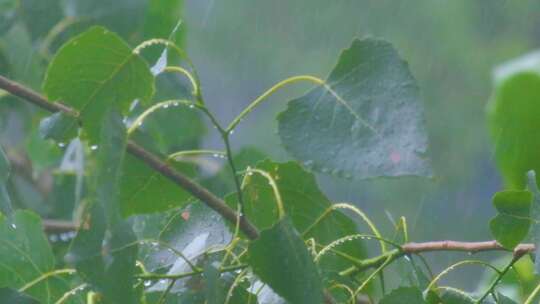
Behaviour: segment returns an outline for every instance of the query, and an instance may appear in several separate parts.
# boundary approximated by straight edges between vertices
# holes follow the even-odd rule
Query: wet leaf
[[[427,136],[424,124],[423,109],[418,87],[407,66],[389,42],[368,38],[361,40],[354,40],[351,47],[342,52],[337,64],[326,81],[331,89],[324,86],[317,87],[304,96],[289,102],[286,110],[278,115],[280,137],[286,150],[312,170],[348,178],[371,178],[384,176],[389,177],[409,175],[431,176],[431,168],[426,156],[427,150]]]
[[[10,219],[0,215],[0,286],[18,289],[35,280],[44,274],[55,270],[55,262],[54,257],[48,242],[43,232],[43,228],[39,216],[29,211],[16,211]],[[65,292],[71,289],[64,276],[53,276],[34,285],[25,290],[26,294],[37,299],[40,303],[49,304],[55,303]]]
[[[133,52],[125,42],[115,34],[101,27],[94,27],[68,41],[57,53],[49,66],[44,84],[44,90],[50,100],[60,100],[69,106],[80,112],[80,118],[83,129],[92,143],[98,142],[103,116],[110,105],[126,113],[133,100],[138,99],[144,102],[150,99],[154,91],[154,80],[148,66],[144,60]],[[78,127],[74,122],[65,128],[74,129]],[[67,129],[64,134],[71,132]]]
[[[493,203],[498,212],[497,216],[490,221],[490,227],[492,234],[501,245],[508,249],[512,249],[520,243],[527,235],[531,222],[529,217],[532,198],[532,193],[528,191],[509,190],[496,193],[493,199]]]
[[[44,118],[40,122],[39,126],[39,130],[40,136],[44,139],[51,139],[60,143],[68,142],[73,138],[77,136],[78,130],[73,126],[78,126],[77,120],[73,117],[61,112],[59,112]]]
[[[255,240],[249,245],[248,254],[248,263],[252,267],[254,274],[258,276],[263,282],[267,284],[278,294],[292,304],[317,303],[323,303],[323,285],[316,266],[301,237],[294,227],[290,219],[284,218],[268,229],[262,231],[259,239]]]

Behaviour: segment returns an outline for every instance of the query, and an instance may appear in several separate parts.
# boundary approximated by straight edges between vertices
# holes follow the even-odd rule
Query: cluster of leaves
[[[473,303],[486,302],[515,303],[494,289],[499,282],[511,281],[509,269],[518,269],[521,255],[514,259],[502,270],[497,270],[493,283],[478,295],[436,285],[443,276],[456,266],[481,262],[465,260],[430,278],[429,267],[420,267],[421,256],[404,253],[402,244],[409,241],[405,219],[395,225],[400,237],[384,238],[366,215],[351,204],[333,202],[319,189],[313,173],[323,173],[351,179],[432,175],[427,153],[427,138],[418,86],[407,66],[389,42],[371,38],[356,40],[340,55],[338,62],[326,80],[306,75],[291,77],[277,84],[254,101],[225,128],[206,105],[196,71],[183,50],[169,38],[177,35],[178,27],[169,34],[150,26],[139,38],[151,35],[162,38],[147,40],[132,49],[118,34],[94,25],[65,42],[48,63],[42,87],[47,99],[64,109],[36,122],[36,144],[51,144],[60,151],[61,166],[72,175],[56,178],[50,195],[53,202],[71,202],[39,213],[20,209],[12,194],[17,192],[12,158],[0,149],[0,282],[0,303],[317,303],[330,302],[356,303],[366,297],[385,303]],[[493,201],[499,213],[490,224],[495,237],[506,249],[514,249],[528,235],[540,201],[534,172],[540,170],[530,146],[536,144],[532,135],[537,123],[534,106],[535,92],[528,89],[539,75],[528,67],[525,72],[518,63],[498,74],[496,92],[490,114],[497,145],[497,157],[509,189],[496,194]],[[302,97],[289,101],[285,110],[277,116],[279,135],[285,148],[296,161],[279,163],[253,148],[232,152],[229,138],[245,117],[279,88],[301,81],[309,81],[316,86]],[[181,187],[143,160],[126,152],[128,146],[135,142],[166,162],[167,166],[193,179],[195,187],[221,195],[231,212],[238,209],[236,220],[229,220],[218,210],[211,210],[192,187]],[[91,12],[94,4],[63,1],[67,19],[84,27],[89,21],[106,24],[124,36],[133,28],[114,25],[120,17],[108,18],[106,13],[78,17],[77,11]],[[393,262],[405,260],[411,267],[408,285],[386,292],[383,270]],[[75,232],[45,235],[41,216],[52,214],[71,220],[78,225]],[[200,150],[200,136],[205,132],[203,118],[213,125],[223,140],[223,150]],[[380,243],[381,256],[368,259],[364,239]],[[261,231],[255,236],[240,228],[241,221],[248,220]],[[151,2],[147,18],[164,15]],[[143,5],[141,1],[118,1],[119,5]],[[506,99],[517,98],[523,105],[517,108]],[[538,291],[529,290],[530,302]],[[167,1],[173,8],[178,1]],[[139,9],[123,10],[134,14]]]

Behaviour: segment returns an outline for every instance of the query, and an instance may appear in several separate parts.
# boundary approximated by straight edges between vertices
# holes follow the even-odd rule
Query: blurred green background
[[[181,39],[196,67],[202,83],[203,94],[208,105],[223,123],[228,122],[256,97],[279,80],[293,75],[308,74],[325,77],[336,61],[341,49],[346,48],[354,37],[375,36],[389,40],[409,63],[423,94],[435,176],[433,180],[411,178],[370,181],[348,181],[319,175],[320,185],[332,200],[352,202],[370,214],[386,234],[392,233],[391,220],[403,215],[408,218],[411,237],[414,241],[452,239],[468,241],[490,239],[488,221],[495,213],[490,200],[493,193],[501,188],[500,176],[493,162],[493,147],[488,135],[484,108],[491,95],[491,69],[503,62],[533,50],[540,45],[540,1],[476,0],[334,0],[257,1],[249,0],[186,0],[182,8],[170,0],[162,1],[171,5],[168,11],[151,10],[160,1],[118,1],[113,4],[106,1],[41,0],[19,1],[0,0],[0,73],[8,75],[39,90],[48,56],[42,47],[50,30],[66,15],[84,18],[84,22],[73,25],[59,35],[50,46],[50,54],[64,41],[92,23],[103,24],[118,32],[133,45],[153,36],[167,37],[179,16],[183,17]],[[4,96],[0,101],[0,145],[11,147],[11,157],[20,156],[22,162],[31,162],[36,171],[33,178],[46,184],[48,175],[39,173],[56,168],[63,151],[37,139],[34,129],[41,116],[33,109]],[[297,84],[278,93],[243,122],[232,137],[233,147],[256,146],[279,161],[291,159],[281,147],[276,132],[275,115],[285,108],[285,102],[309,89],[308,85]],[[480,278],[478,271],[453,272],[448,279],[455,287],[466,287]],[[221,148],[219,137],[210,127],[201,144],[206,148]],[[457,255],[445,254],[430,255],[436,270],[451,263]],[[31,191],[27,193],[26,203],[33,201]],[[187,130],[193,125],[185,124],[177,131]],[[37,209],[43,208],[37,204],[24,206]],[[92,12],[88,17],[77,11]]]

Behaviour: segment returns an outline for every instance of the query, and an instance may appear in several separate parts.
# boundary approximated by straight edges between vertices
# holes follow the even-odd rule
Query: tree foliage
[[[442,242],[410,243],[406,218],[394,224],[395,235],[384,235],[364,212],[351,203],[335,202],[318,187],[315,172],[353,180],[412,176],[432,178],[423,104],[417,83],[405,60],[390,42],[377,38],[356,39],[342,52],[327,79],[309,75],[294,76],[281,81],[253,101],[228,126],[222,125],[207,105],[196,70],[183,47],[178,13],[182,1],[119,1],[112,3],[51,0],[55,5],[40,8],[42,1],[1,2],[4,16],[17,15],[12,24],[0,27],[21,50],[36,49],[40,52],[22,67],[25,54],[6,47],[1,50],[9,68],[2,70],[0,97],[18,105],[28,101],[51,113],[31,110],[27,148],[40,151],[28,160],[36,164],[25,176],[13,159],[14,146],[0,148],[0,303],[147,303],[356,303],[366,298],[377,303],[533,303],[540,289],[536,278],[525,270],[535,246],[523,243],[529,236],[538,244],[539,198],[535,172],[539,170],[534,132],[540,116],[539,67],[535,60],[518,61],[497,69],[494,94],[488,110],[488,121],[493,133],[497,161],[507,186],[492,197],[497,214],[488,225],[496,241],[479,243]],[[289,99],[286,110],[276,115],[282,145],[295,161],[279,162],[268,158],[256,147],[235,152],[229,138],[236,128],[250,127],[241,122],[267,98],[287,85],[307,81],[313,88],[302,96]],[[510,258],[502,268],[487,261],[465,259],[434,275],[421,253],[444,250],[470,251],[505,250]],[[441,278],[454,269],[466,265],[481,265],[496,274],[475,293],[441,285]],[[388,291],[383,273],[397,261],[408,264],[410,278]],[[33,176],[50,167],[56,168],[53,186],[42,196]],[[201,148],[206,121],[223,141],[215,150]],[[52,12],[48,24],[30,23],[37,9]],[[499,286],[522,286],[523,293],[512,300]],[[378,244],[378,254],[368,250],[368,242]],[[18,86],[4,75],[26,84]],[[31,91],[42,87],[44,96]]]

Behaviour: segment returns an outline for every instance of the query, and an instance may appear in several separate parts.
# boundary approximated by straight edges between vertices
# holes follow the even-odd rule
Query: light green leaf
[[[114,106],[126,113],[130,104],[136,99],[145,102],[152,97],[154,90],[154,79],[145,61],[131,50],[127,44],[115,34],[101,27],[93,27],[84,33],[68,41],[57,53],[49,66],[44,84],[44,90],[50,100],[58,100],[80,112],[82,127],[88,136],[91,142],[98,142],[103,116],[109,106]],[[67,127],[73,129],[78,127],[74,122]]]
[[[284,205],[285,211],[298,231],[303,233],[317,221],[321,215],[331,207],[331,202],[319,189],[313,174],[306,172],[297,162],[277,163],[268,160],[257,163],[256,168],[269,173],[275,181]],[[246,179],[244,187],[244,193],[245,215],[260,229],[270,228],[277,220],[278,216],[274,192],[267,179],[257,174],[253,174]],[[330,213],[304,236],[305,240],[312,238],[321,246],[327,245],[338,238],[359,233],[355,223],[338,209]],[[335,249],[359,259],[365,257],[364,247],[359,239],[343,244]],[[338,271],[350,265],[350,262],[334,254],[330,254],[323,258],[321,265],[323,269]],[[226,197],[229,203],[236,208],[236,194]]]
[[[39,217],[33,213],[28,211],[16,211],[10,219],[0,215],[0,286],[18,289],[36,280],[45,274],[55,270],[55,262],[54,257],[48,242],[43,232],[43,228]],[[58,276],[52,276],[39,282],[25,290],[24,292],[45,304],[51,304],[58,300],[70,288],[65,278]]]
[[[302,97],[289,102],[286,110],[278,115],[280,137],[287,151],[314,171],[345,177],[370,178],[385,176],[390,177],[408,175],[431,176],[431,170],[427,155],[427,135],[424,126],[423,109],[418,87],[407,66],[389,42],[368,38],[361,40],[354,40],[350,48],[343,51],[336,66],[326,81],[330,87],[322,86],[318,87]]]
[[[495,153],[498,166],[502,173],[506,186],[513,189],[521,190],[525,188],[526,182],[526,174],[530,169],[540,173],[540,160],[534,152],[540,148],[540,140],[535,134],[540,127],[540,122],[537,118],[540,114],[540,53],[537,52],[517,59],[498,68],[495,72],[495,86],[493,94],[487,109],[492,138],[495,145]]]
[[[411,304],[423,304],[427,303],[423,300],[422,292],[419,288],[415,287],[401,287],[392,291],[381,299],[380,304],[400,304],[404,303]]]
[[[260,238],[254,241],[249,245],[248,254],[248,263],[252,268],[254,273],[275,292],[292,304],[319,303],[323,303],[323,285],[316,266],[301,237],[294,227],[290,219],[285,217],[278,222],[272,227],[261,232]]]
[[[527,235],[531,223],[530,216],[529,217],[532,198],[532,193],[528,191],[509,190],[496,193],[493,199],[493,203],[498,212],[497,216],[490,221],[490,229],[492,234],[501,245],[508,249],[512,249],[520,243]]]

